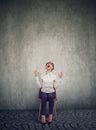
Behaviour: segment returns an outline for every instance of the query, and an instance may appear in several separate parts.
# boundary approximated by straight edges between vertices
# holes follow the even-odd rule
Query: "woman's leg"
[[[53,112],[54,102],[55,93],[49,93],[49,117],[48,121],[51,122],[52,122],[52,116]]]
[[[47,98],[47,94],[43,92],[41,92],[41,113],[42,117],[41,115],[42,120],[41,118],[42,122],[42,123],[46,123],[46,116],[45,118],[46,112],[46,104]]]

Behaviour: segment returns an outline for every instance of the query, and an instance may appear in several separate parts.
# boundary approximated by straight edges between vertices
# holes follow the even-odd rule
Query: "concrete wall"
[[[57,108],[96,108],[96,14],[95,3],[90,0],[57,0],[33,0],[35,1],[27,0],[23,1],[17,0],[11,1],[2,1],[0,4],[0,109],[38,109],[38,102],[37,98],[38,92],[38,87],[35,81],[33,73],[34,69],[37,69],[40,73],[45,71],[45,63],[50,60],[54,62],[55,66],[54,73],[58,74],[58,72],[63,71],[64,73],[63,81],[62,85],[58,86],[57,93],[58,99]]]

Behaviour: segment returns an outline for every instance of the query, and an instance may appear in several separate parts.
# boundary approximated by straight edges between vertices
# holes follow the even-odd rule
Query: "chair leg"
[[[58,120],[57,117],[56,105],[56,100],[54,103],[53,111],[56,121]]]
[[[40,101],[39,109],[38,120],[40,120],[41,112],[41,103]]]

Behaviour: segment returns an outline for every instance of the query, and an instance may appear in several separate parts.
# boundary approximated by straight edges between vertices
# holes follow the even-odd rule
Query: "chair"
[[[55,116],[55,120],[57,121],[57,117],[56,104],[57,98],[56,93],[56,89],[53,87],[55,90],[55,94],[54,103],[53,112],[53,116]],[[39,90],[38,96],[39,104],[39,109],[38,120],[40,120],[41,114],[41,96],[40,95],[41,91],[41,87]],[[47,101],[48,101],[48,100],[47,99]]]

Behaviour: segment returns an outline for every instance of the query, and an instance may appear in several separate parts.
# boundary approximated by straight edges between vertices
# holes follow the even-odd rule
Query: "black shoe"
[[[48,122],[48,126],[49,125],[53,122],[51,121],[52,122]]]
[[[41,124],[44,125],[42,126],[46,125],[46,122]]]

